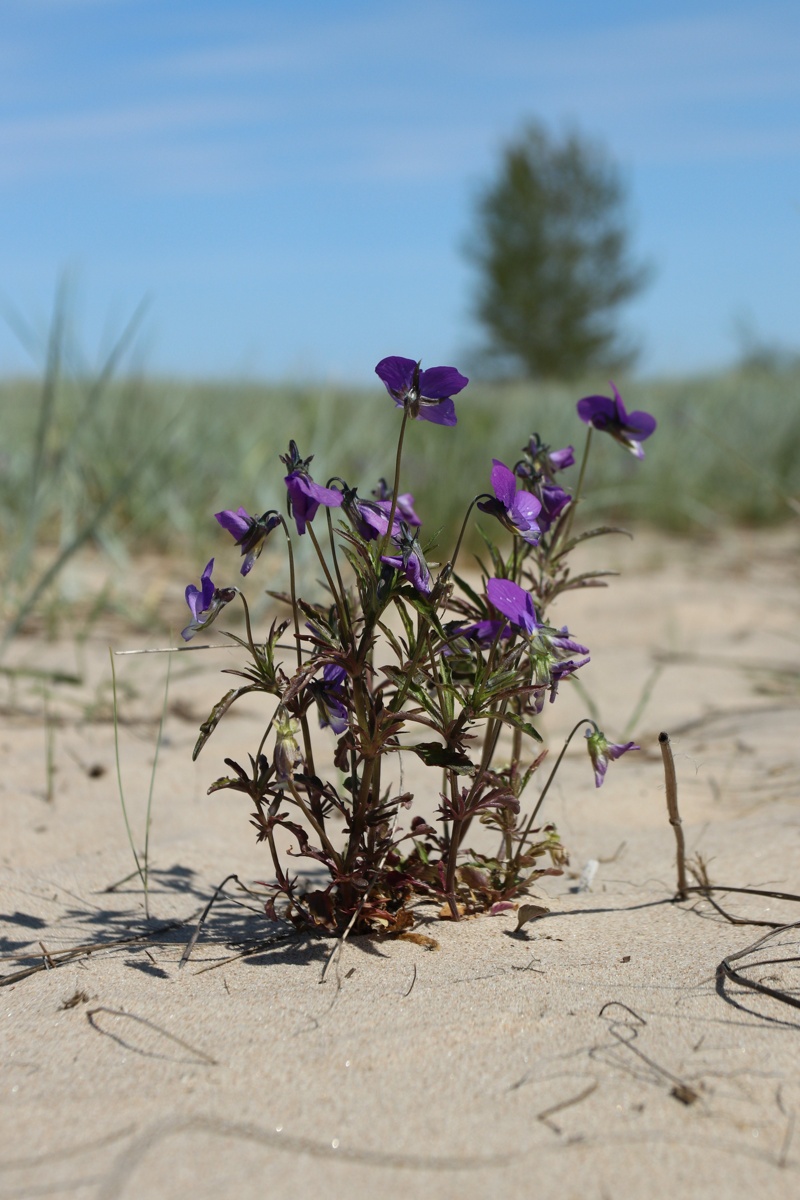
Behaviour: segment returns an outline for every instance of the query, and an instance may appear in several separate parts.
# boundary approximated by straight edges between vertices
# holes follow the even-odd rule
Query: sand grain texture
[[[226,754],[247,753],[259,724],[256,704],[222,725],[194,766],[189,760],[198,722],[228,685],[216,672],[232,660],[227,650],[176,665],[155,794],[149,922],[138,881],[103,891],[131,870],[114,777],[113,729],[107,718],[108,658],[101,640],[86,649],[87,680],[81,688],[52,688],[54,795],[47,801],[41,697],[21,686],[7,699],[2,734],[2,975],[76,946],[150,935],[32,975],[0,989],[4,1029],[0,1102],[0,1197],[265,1197],[528,1197],[599,1200],[675,1197],[793,1197],[800,1189],[800,1011],[714,978],[717,963],[767,930],[729,925],[704,903],[674,904],[674,844],[666,818],[658,730],[672,735],[688,849],[706,856],[714,882],[800,892],[798,536],[746,533],[692,547],[649,537],[604,552],[626,572],[608,591],[584,592],[557,614],[594,653],[584,681],[610,736],[618,737],[655,665],[662,667],[636,731],[644,750],[612,766],[604,790],[596,793],[582,747],[569,754],[545,815],[557,822],[578,872],[589,858],[601,860],[591,892],[576,894],[574,878],[545,880],[550,913],[515,934],[514,914],[450,924],[426,918],[421,928],[441,944],[433,952],[408,942],[353,938],[323,985],[318,980],[331,943],[277,932],[235,887],[215,905],[188,965],[178,968],[194,918],[228,872],[247,882],[269,875],[267,855],[251,838],[246,802],[233,794],[205,795]],[[141,831],[165,662],[151,656],[119,661],[122,765],[134,829]],[[74,665],[74,646],[19,639],[12,661],[50,667]],[[764,898],[727,896],[727,909],[761,920],[800,921],[800,907]],[[566,688],[564,699],[545,715],[555,748],[585,703]],[[797,963],[771,963],[750,974],[797,993]],[[775,939],[762,959],[799,955],[800,928]],[[428,787],[418,767],[407,765],[406,785]],[[258,954],[232,956],[262,940]]]

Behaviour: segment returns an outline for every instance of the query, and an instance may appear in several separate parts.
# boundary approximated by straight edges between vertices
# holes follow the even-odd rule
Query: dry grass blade
[[[744,949],[726,956],[717,967],[717,978],[723,977],[742,986],[771,997],[792,1007],[800,1008],[800,997],[794,996],[787,992],[750,979],[732,967],[732,963],[753,953],[778,934],[800,927],[800,920],[774,929]],[[769,961],[774,962],[799,962],[798,955]]]
[[[184,927],[186,922],[182,920],[175,920],[163,924],[148,932],[123,938],[85,944],[63,951],[50,951],[46,953],[50,964],[40,963],[5,976],[0,977],[0,987],[8,986],[37,973],[64,965],[77,959],[105,950],[110,950],[137,944],[143,946],[151,943],[156,944],[158,937],[165,933]],[[29,954],[13,956],[17,961],[40,956]]]

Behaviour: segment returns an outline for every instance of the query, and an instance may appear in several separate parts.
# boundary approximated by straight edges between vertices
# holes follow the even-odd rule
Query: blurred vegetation
[[[622,172],[602,145],[573,130],[558,136],[533,119],[503,148],[494,178],[484,186],[477,199],[472,232],[464,251],[476,267],[475,312],[487,339],[482,357],[496,378],[499,369],[510,378],[575,379],[595,370],[618,372],[635,358],[634,348],[619,339],[619,307],[646,284],[650,271],[632,260]]]
[[[319,483],[339,475],[367,498],[381,476],[392,481],[400,415],[380,383],[359,390],[153,379],[132,372],[127,354],[134,341],[140,311],[94,371],[70,349],[65,302],[60,300],[43,351],[42,377],[0,380],[0,567],[2,574],[0,653],[37,611],[53,629],[61,622],[65,566],[85,546],[100,550],[109,564],[106,587],[117,612],[140,613],[147,579],[134,586],[130,572],[118,570],[130,554],[171,555],[178,574],[197,575],[210,556],[232,551],[229,537],[214,522],[213,512],[242,505],[252,514],[285,507],[284,468],[278,458],[294,437],[303,456],[314,454],[313,475]],[[723,524],[772,524],[800,512],[800,369],[796,360],[757,362],[749,359],[737,371],[705,378],[619,383],[628,410],[650,410],[660,423],[640,463],[609,437],[595,436],[582,512],[583,521],[648,524],[677,534],[709,533]],[[457,398],[458,425],[451,429],[414,421],[406,436],[401,487],[413,493],[423,522],[423,545],[439,540],[432,562],[447,554],[471,497],[488,488],[493,456],[513,466],[533,431],[556,449],[571,443],[580,458],[586,432],[574,409],[581,395],[608,390],[600,377],[573,384],[509,383],[472,385]],[[86,620],[93,620],[108,607],[104,590]],[[562,478],[574,486],[577,467]]]
[[[90,524],[89,539],[109,548],[174,552],[201,559],[217,531],[213,512],[242,505],[254,513],[284,505],[283,467],[278,458],[293,436],[303,455],[314,454],[313,475],[320,482],[337,473],[368,496],[381,474],[391,481],[399,419],[381,384],[357,391],[135,379],[108,381],[98,394],[90,381],[63,378],[49,397],[35,380],[0,381],[0,528],[5,552],[15,545],[23,567],[32,548],[26,539],[52,547],[70,545],[92,514],[102,509],[102,521]],[[641,464],[609,438],[595,437],[584,516],[648,524],[674,532],[692,534],[725,523],[767,524],[791,515],[791,498],[800,495],[800,368],[783,372],[749,371],[695,379],[620,383],[626,407],[651,411],[660,423]],[[530,433],[536,430],[555,449],[569,443],[581,451],[586,430],[575,414],[575,401],[588,392],[608,390],[599,379],[579,385],[472,385],[457,401],[459,424],[451,430],[418,421],[408,430],[402,486],[414,493],[428,533],[456,527],[471,496],[488,487],[492,456],[514,465]],[[46,428],[42,428],[42,408],[49,405]]]

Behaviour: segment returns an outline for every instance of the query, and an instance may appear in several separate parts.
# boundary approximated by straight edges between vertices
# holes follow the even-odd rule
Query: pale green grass
[[[128,380],[108,384],[86,420],[85,384],[64,379],[48,413],[48,440],[43,446],[40,435],[41,385],[24,380],[0,383],[0,418],[4,432],[0,463],[0,522],[6,546],[30,534],[31,472],[46,480],[51,465],[58,468],[57,486],[38,487],[35,539],[56,546],[70,546],[89,511],[104,511],[103,521],[92,528],[92,540],[112,546],[170,551],[199,559],[220,543],[212,513],[220,508],[244,505],[251,513],[284,506],[283,467],[277,458],[294,436],[303,454],[316,454],[312,470],[319,481],[339,473],[367,496],[381,474],[390,478],[399,417],[381,386],[351,392],[239,384]],[[622,384],[627,407],[652,411],[660,423],[641,464],[608,438],[595,438],[586,515],[647,523],[673,531],[693,533],[724,523],[760,524],[781,521],[792,515],[787,499],[800,496],[800,371]],[[608,390],[600,378],[577,387],[556,385],[471,386],[457,402],[459,425],[453,430],[418,422],[408,432],[402,486],[414,492],[428,532],[454,528],[470,497],[487,486],[493,455],[513,465],[530,432],[537,430],[552,446],[582,445],[585,429],[575,415],[575,401],[586,392]]]
[[[76,364],[56,311],[42,379],[0,380],[0,655],[33,615],[48,633],[59,633],[66,617],[72,636],[80,638],[106,610],[154,630],[163,615],[148,608],[148,579],[131,571],[131,557],[145,551],[173,557],[178,585],[198,579],[203,565],[215,554],[235,573],[235,549],[212,517],[216,510],[242,505],[254,514],[285,506],[284,468],[278,458],[293,437],[321,483],[338,474],[367,497],[381,475],[392,480],[399,414],[380,383],[356,390],[147,379],[133,374],[116,375],[138,317],[94,373]],[[595,436],[581,523],[648,524],[675,533],[698,536],[732,524],[764,525],[798,518],[800,494],[800,368],[732,373],[686,380],[619,381],[628,409],[650,410],[660,423],[640,463],[609,437]],[[413,492],[424,523],[423,540],[437,539],[431,562],[446,557],[469,500],[488,487],[493,456],[513,465],[534,430],[555,448],[572,443],[581,454],[586,429],[575,414],[575,402],[586,393],[609,390],[598,377],[578,385],[472,385],[457,398],[458,424],[453,430],[415,421],[406,434],[402,489]],[[65,566],[85,545],[101,550],[107,564],[106,583],[77,606],[63,583]],[[288,585],[275,558],[269,587]],[[566,487],[575,484],[576,469],[564,473]],[[300,539],[299,558],[303,563],[308,539]]]

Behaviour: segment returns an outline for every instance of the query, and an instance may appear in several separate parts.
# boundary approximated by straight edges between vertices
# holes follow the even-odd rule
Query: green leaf
[[[394,633],[382,621],[378,621],[377,625],[386,638],[389,644],[396,655],[400,663],[404,662],[407,656],[406,652]]]
[[[552,561],[557,561],[569,554],[572,549],[582,542],[597,537],[612,534],[619,534],[630,538],[634,537],[631,532],[621,527],[605,526],[601,526],[579,534],[571,538],[563,547]]]
[[[200,735],[195,745],[192,755],[192,761],[196,760],[200,752],[222,718],[235,702],[243,695],[260,689],[254,685],[249,685],[243,687],[232,689],[225,694],[212,710],[208,719],[200,727]]]
[[[497,719],[525,733],[536,741],[542,742],[542,737],[534,726],[516,714],[506,712],[493,714]]]
[[[405,606],[401,601],[399,597],[395,597],[394,602],[404,627],[409,648],[409,654],[413,654],[413,649],[415,645],[415,635],[412,620]]]
[[[454,573],[453,578],[463,592],[483,611],[486,607],[486,603],[485,599],[480,597],[470,585],[461,577]]]
[[[467,774],[474,771],[474,764],[466,755],[436,742],[423,742],[407,747],[419,756],[426,765],[451,770],[458,774]]]

